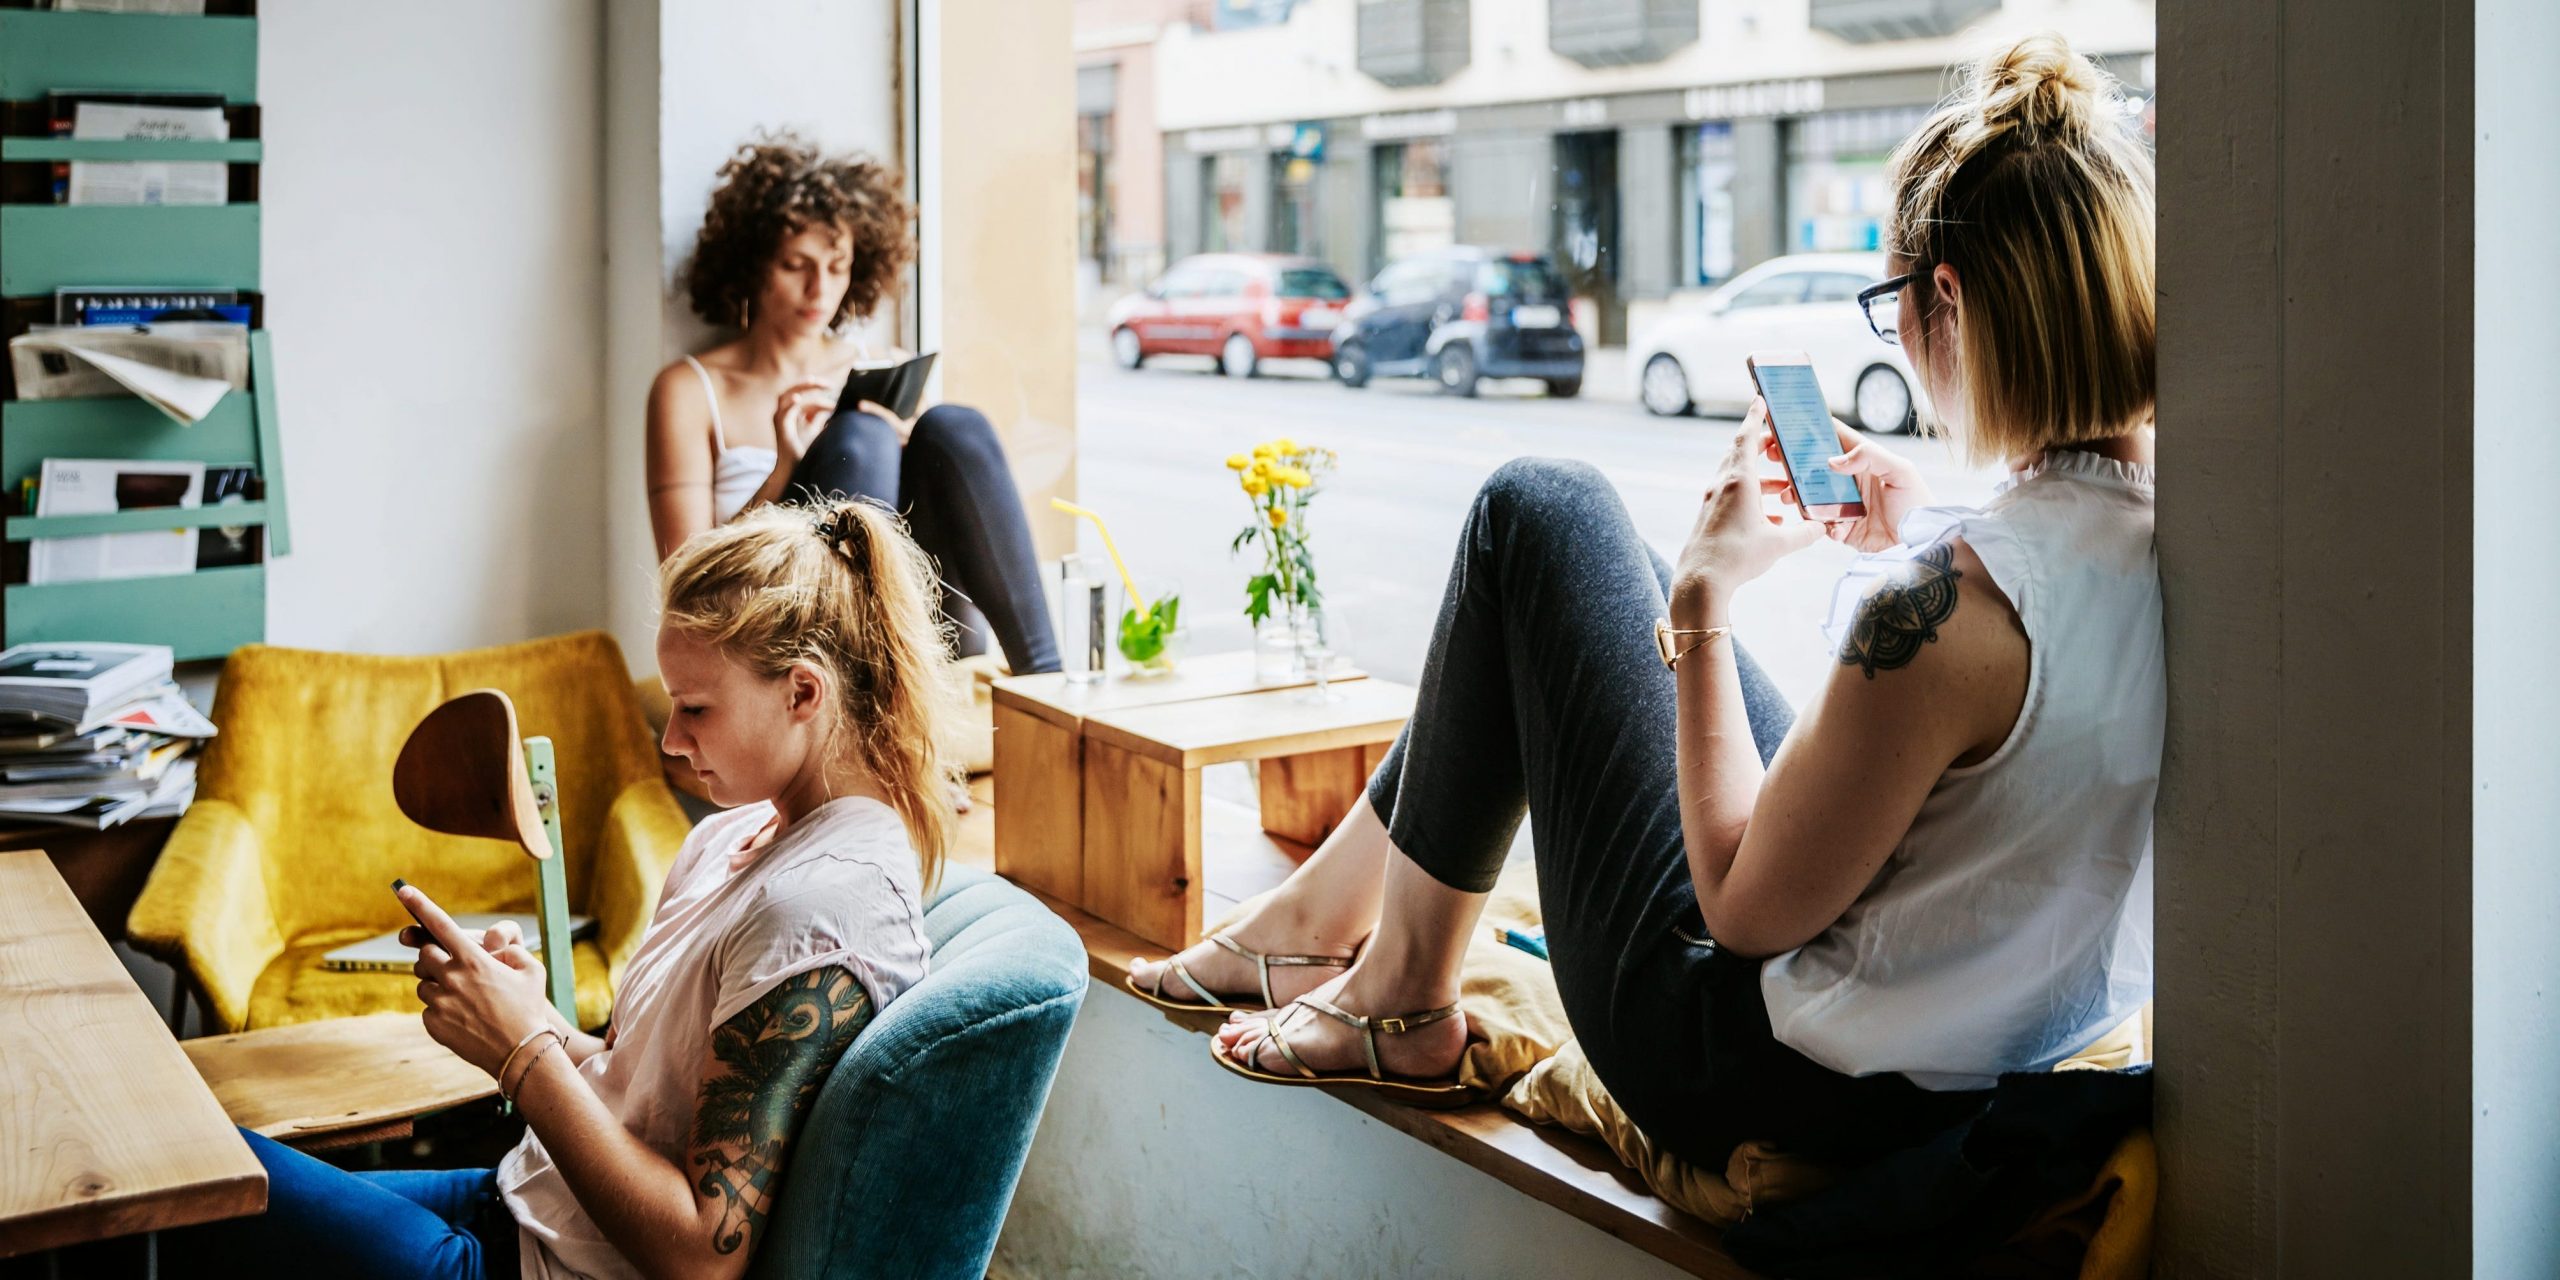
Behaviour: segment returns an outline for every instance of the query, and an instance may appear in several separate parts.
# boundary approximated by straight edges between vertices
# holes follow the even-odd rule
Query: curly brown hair
[[[901,173],[860,152],[830,156],[796,134],[782,131],[742,146],[722,167],[692,255],[679,278],[694,311],[709,324],[743,326],[784,239],[809,226],[841,226],[852,239],[851,283],[828,324],[839,327],[848,317],[866,315],[895,290],[901,270],[914,258],[913,207],[904,197]]]

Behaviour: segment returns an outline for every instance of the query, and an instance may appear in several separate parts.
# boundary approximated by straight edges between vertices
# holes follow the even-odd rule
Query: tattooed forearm
[[[713,1031],[713,1064],[702,1084],[692,1134],[692,1162],[699,1170],[696,1193],[722,1206],[712,1243],[723,1254],[741,1251],[760,1231],[778,1190],[787,1148],[832,1068],[874,1014],[867,994],[848,970],[829,967],[788,979]]]
[[[1953,548],[1942,541],[1920,551],[1904,570],[1868,597],[1840,654],[1841,662],[1859,666],[1870,681],[1880,671],[1906,667],[1918,654],[1923,644],[1936,642],[1938,629],[1956,610],[1961,572],[1953,567]]]

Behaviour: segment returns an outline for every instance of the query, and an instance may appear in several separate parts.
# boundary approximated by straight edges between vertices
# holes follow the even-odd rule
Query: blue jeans
[[[243,1129],[243,1135],[269,1176],[266,1213],[163,1232],[158,1252],[168,1273],[212,1277],[292,1275],[311,1278],[364,1277],[385,1280],[512,1280],[519,1274],[517,1225],[498,1194],[494,1169],[350,1172]]]

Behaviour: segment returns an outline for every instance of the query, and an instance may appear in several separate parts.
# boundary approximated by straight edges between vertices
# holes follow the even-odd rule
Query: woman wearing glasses
[[[1713,1169],[1746,1137],[1840,1158],[1895,1148],[1970,1112],[2000,1073],[2050,1068],[2133,1014],[2151,993],[2150,823],[2165,717],[2159,588],[2152,541],[2153,175],[2108,80],[2054,35],[1998,50],[1895,154],[1891,299],[1877,298],[1949,430],[1972,457],[2004,461],[2010,478],[1983,509],[1936,508],[1913,465],[1842,427],[1835,469],[1856,478],[1868,515],[1824,528],[1798,517],[1757,404],[1712,483],[1676,566],[1651,555],[1606,481],[1579,463],[1515,461],[1486,484],[1467,519],[1410,724],[1340,828],[1294,876],[1223,935],[1133,974],[1132,985],[1165,1003],[1266,1010],[1234,1013],[1212,1048],[1222,1065],[1266,1082],[1376,1088],[1419,1101],[1448,1100],[1468,1029],[1456,1003],[1462,950],[1525,810],[1531,817],[1553,973],[1578,1038],[1611,1094],[1659,1146]],[[1798,717],[1729,634],[1732,600],[1779,559],[1827,535],[1863,551],[1833,612],[1839,662],[1821,696]]]

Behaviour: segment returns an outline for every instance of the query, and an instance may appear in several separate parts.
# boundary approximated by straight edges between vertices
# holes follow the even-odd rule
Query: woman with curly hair
[[[874,351],[845,332],[892,295],[915,250],[900,174],[866,155],[828,154],[787,131],[741,147],[723,168],[681,283],[697,315],[737,336],[666,367],[654,382],[648,403],[646,464],[651,523],[661,560],[692,536],[763,504],[847,496],[871,499],[905,515],[914,537],[939,567],[959,653],[983,653],[991,631],[1015,673],[1056,670],[1059,664],[1027,525],[998,436],[982,413],[962,406],[938,404],[905,421],[878,404],[838,405],[833,400],[855,365],[905,357],[899,350]]]

